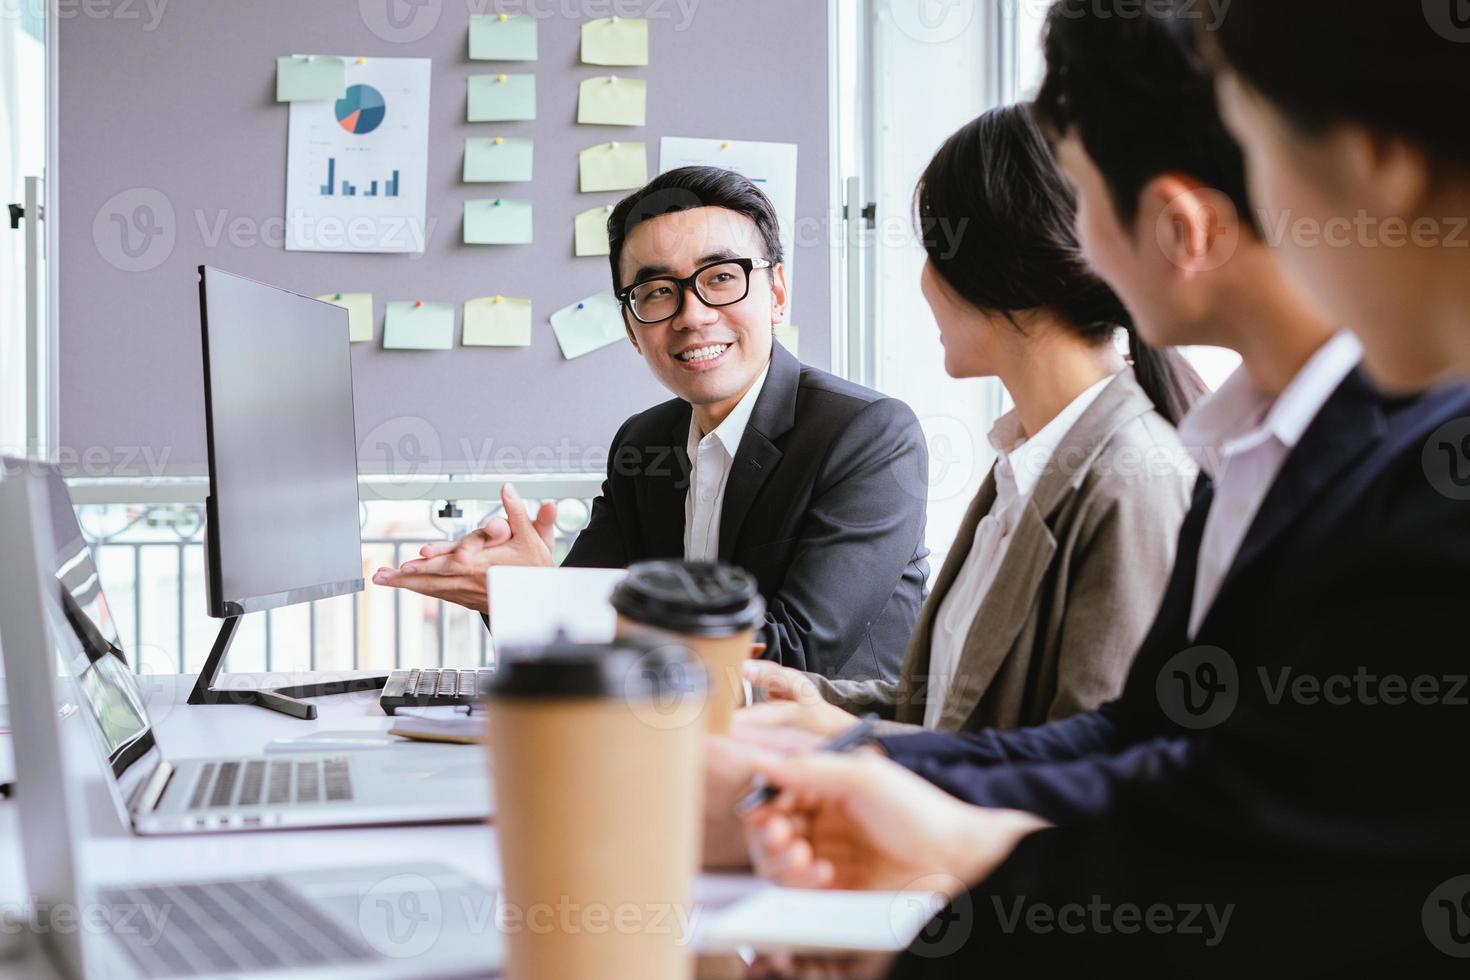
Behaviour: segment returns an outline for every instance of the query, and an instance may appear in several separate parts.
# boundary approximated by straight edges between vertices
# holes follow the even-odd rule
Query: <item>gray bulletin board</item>
[[[88,16],[84,4],[58,23],[58,310],[61,446],[127,472],[163,464],[171,476],[203,473],[206,460],[196,266],[204,263],[310,295],[339,291],[373,292],[376,340],[353,346],[357,424],[364,472],[394,471],[401,465],[374,448],[411,440],[421,471],[597,471],[622,419],[667,397],[628,344],[614,345],[573,361],[564,361],[546,317],[561,306],[611,286],[606,257],[573,257],[573,215],[621,196],[578,192],[577,153],[612,138],[647,142],[650,174],[657,172],[663,135],[799,143],[793,323],[800,328],[800,357],[818,367],[829,367],[833,207],[829,174],[828,0],[418,0],[173,0],[164,4],[110,5],[111,16]],[[275,57],[294,53],[432,58],[427,247],[422,255],[287,252],[282,244],[289,106],[274,101]],[[530,348],[468,348],[458,345],[464,300],[498,293],[533,301],[534,331]],[[421,298],[457,306],[456,347],[448,351],[382,350],[384,303]],[[539,118],[523,123],[467,123],[466,76],[499,70],[536,73]],[[471,13],[532,13],[539,21],[539,61],[503,67],[468,59],[468,19]],[[616,72],[648,81],[647,126],[636,129],[575,124],[579,81]],[[461,245],[462,202],[500,193],[534,201],[534,245],[484,247]],[[580,24],[613,13],[650,19],[649,66],[611,69],[579,64]],[[529,184],[464,184],[460,174],[466,137],[527,135],[535,140],[535,180]],[[146,271],[130,270],[111,213],[133,215],[139,201],[153,204],[155,236]]]

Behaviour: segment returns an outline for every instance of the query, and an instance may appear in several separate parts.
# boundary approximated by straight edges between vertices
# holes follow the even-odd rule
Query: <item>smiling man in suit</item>
[[[622,201],[609,217],[610,262],[629,340],[661,383],[678,397],[627,419],[612,441],[606,482],[564,564],[618,568],[645,559],[670,558],[734,563],[752,572],[768,605],[760,637],[769,660],[836,678],[894,678],[923,601],[927,568],[924,534],[928,455],[918,422],[906,404],[800,363],[774,340],[773,328],[784,318],[788,293],[777,218],[768,198],[745,177],[717,168],[687,167],[665,173]],[[420,558],[375,574],[374,583],[406,588],[487,612],[485,572],[492,565],[551,565],[555,506],[545,503],[533,521],[512,486],[502,492],[505,513],[459,542],[425,546]]]

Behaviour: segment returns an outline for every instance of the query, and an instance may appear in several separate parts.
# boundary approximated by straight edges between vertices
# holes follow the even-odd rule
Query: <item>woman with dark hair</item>
[[[973,502],[921,615],[898,681],[830,681],[763,663],[749,665],[749,678],[785,703],[759,706],[749,716],[833,735],[854,723],[854,713],[875,710],[898,724],[948,730],[1025,727],[1087,711],[1116,695],[1163,596],[1196,470],[1172,428],[1205,387],[1177,353],[1150,348],[1135,335],[1127,309],[1084,262],[1074,231],[1075,201],[1026,105],[989,111],[952,136],[933,159],[915,191],[916,213],[928,256],[920,284],[938,322],[947,372],[954,378],[997,377],[1016,403],[989,434],[998,459]],[[1116,340],[1127,333],[1127,360]]]

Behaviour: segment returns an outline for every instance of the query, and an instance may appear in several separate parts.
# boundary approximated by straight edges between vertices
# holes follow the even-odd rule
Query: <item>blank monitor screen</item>
[[[210,613],[215,616],[235,615],[362,590],[363,577],[348,311],[343,308],[208,267],[200,267],[210,479],[209,538]]]

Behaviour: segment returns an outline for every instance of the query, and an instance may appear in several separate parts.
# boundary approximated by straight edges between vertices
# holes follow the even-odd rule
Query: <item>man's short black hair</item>
[[[1040,122],[1057,137],[1074,130],[1106,182],[1119,219],[1130,225],[1136,220],[1141,192],[1154,178],[1172,172],[1187,174],[1229,198],[1246,227],[1258,228],[1249,204],[1243,154],[1219,117],[1213,78],[1197,37],[1199,5],[1156,1],[1144,6],[1124,0],[1059,0],[1049,12],[1045,33],[1046,74],[1035,104]]]
[[[615,290],[623,287],[620,278],[620,258],[626,238],[640,224],[656,216],[704,207],[720,207],[741,214],[754,222],[762,238],[766,255],[751,257],[769,259],[773,265],[783,262],[778,219],[770,200],[752,181],[734,171],[708,166],[689,166],[672,170],[660,175],[618,203],[608,218],[611,271]]]
[[[1470,6],[1454,0],[1426,3],[1374,0],[1239,0],[1206,42],[1207,51],[1214,46],[1249,85],[1264,94],[1300,131],[1312,135],[1340,122],[1353,121],[1419,142],[1432,153],[1470,168],[1470,129],[1462,117],[1470,92]]]

